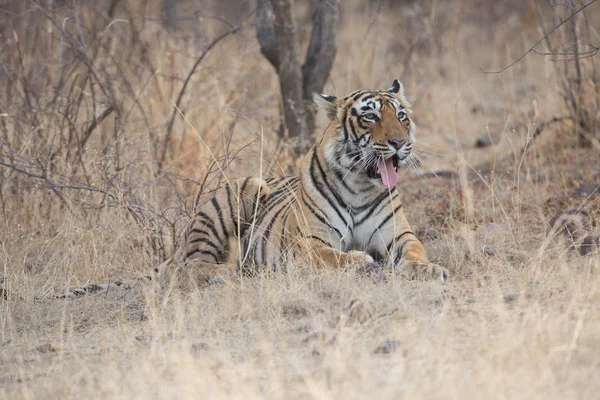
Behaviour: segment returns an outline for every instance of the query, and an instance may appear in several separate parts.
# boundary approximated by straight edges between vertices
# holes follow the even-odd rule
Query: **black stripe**
[[[263,237],[263,241],[268,244],[272,230],[273,226],[276,222],[277,218],[282,211],[286,209],[285,205],[284,207],[282,207],[274,214],[273,215],[271,220],[267,226]],[[266,254],[266,247],[267,246],[263,245],[262,253],[263,263],[267,259]]]
[[[287,196],[285,195],[289,195],[291,191],[289,187],[283,187],[283,188],[276,191],[272,193],[267,202],[266,206],[271,209],[272,204],[278,204],[278,200]]]
[[[349,122],[354,139],[355,143],[357,143],[359,142],[359,138],[356,127],[355,122],[353,119],[350,119]]]
[[[239,193],[238,204],[242,205],[243,214],[243,219],[244,221],[248,221],[250,216],[246,215],[246,207],[243,207],[243,206],[245,199],[245,191],[249,181],[252,178],[247,176],[241,186],[239,186]]]
[[[240,189],[240,194],[244,193],[247,185],[251,177],[246,177]]]
[[[410,231],[406,231],[396,236],[390,243],[386,248],[388,253],[388,255],[390,251],[392,246],[396,243],[400,242],[399,241],[404,235],[411,234],[414,236],[414,234],[413,232],[409,230]]]
[[[189,244],[204,243],[213,248],[219,252],[222,250],[223,250],[220,246],[216,244],[211,241],[207,238],[203,237],[202,238],[198,238],[193,240],[189,242]]]
[[[281,187],[276,190],[272,192],[267,201],[268,206],[269,202],[275,199],[281,194],[286,194],[290,193],[297,188],[298,178],[294,178],[296,179],[289,179],[289,181],[284,183]],[[274,188],[273,185],[272,188]]]
[[[328,202],[330,206],[336,213],[344,224],[344,225],[348,226],[347,222],[344,218],[339,210],[336,206],[333,201],[325,192],[322,187],[318,183],[318,181],[315,175],[314,167],[315,161],[318,165],[316,150],[313,150],[313,155],[310,166],[309,170],[309,174],[312,180],[313,184],[321,196]],[[326,180],[325,181],[325,185],[329,186]],[[330,192],[331,190],[330,186],[329,188]],[[328,213],[323,213],[326,215]],[[308,196],[308,193],[305,194]]]
[[[353,208],[353,210],[357,212],[361,212],[365,210],[370,207],[375,207],[385,203],[382,203],[386,198],[392,200],[396,199],[398,197],[398,193],[395,188],[391,189],[392,194],[391,197],[387,190],[381,193],[378,197],[373,200],[368,201],[361,205]]]
[[[230,237],[230,233],[226,226],[223,214],[223,211],[216,198],[217,197],[213,197],[212,199],[211,197],[211,202],[217,214],[223,233],[225,240],[226,240]]]
[[[363,130],[368,130],[369,128],[369,126],[368,125],[364,125],[361,119],[357,119],[357,125]],[[359,141],[366,135],[364,134],[359,137]]]
[[[342,129],[344,136],[344,142],[347,142],[349,137],[348,132],[346,128],[345,123],[347,116],[347,109],[344,109],[341,121],[343,121],[342,128]]]
[[[229,185],[225,186],[227,196],[227,200],[230,212],[230,218],[234,227],[235,234],[237,235],[237,230],[239,225],[240,224],[236,223],[237,219],[236,214],[234,214],[234,208],[231,201],[231,190]]]
[[[253,259],[255,264],[261,264],[264,262],[266,247],[264,242],[265,238],[263,235],[263,237],[255,241],[253,246],[251,250],[252,253],[249,258]],[[293,197],[285,196],[286,192],[283,192],[283,195],[277,199],[274,203],[269,203],[268,206],[271,212],[266,212],[261,215],[255,222],[255,226],[258,226],[263,223],[266,217],[274,215],[272,213],[275,206],[287,200],[291,201]],[[270,237],[270,230],[275,219],[280,212],[288,207],[290,203],[286,203],[281,207],[273,217],[270,224],[265,230],[264,234]],[[263,262],[259,262],[257,258],[258,253],[262,253],[261,254],[263,258]],[[259,245],[261,246],[259,250]]]
[[[388,204],[395,199],[398,195],[396,192],[395,195],[389,196],[388,193],[384,192],[383,195],[384,198],[380,195],[377,199],[370,203],[366,203],[366,206],[373,205],[373,206],[360,221],[356,222],[355,226],[359,226],[375,213],[375,210],[378,210],[377,214]],[[386,202],[382,202],[387,198],[389,200]]]
[[[292,207],[288,207],[286,212],[283,218],[283,222],[282,227],[280,242],[280,248],[282,252],[287,246],[287,231],[286,229],[287,225],[287,221],[291,213]]]
[[[353,101],[355,101],[359,98],[364,94],[367,92],[364,90],[358,90],[353,96]]]
[[[222,240],[219,236],[217,231],[211,219],[208,215],[201,211],[200,211],[195,215],[204,219],[204,220],[199,221],[201,222],[207,227],[209,228],[214,235],[219,241],[222,246],[223,242]]]
[[[272,187],[277,185],[281,183],[282,181],[291,179],[289,178],[291,177],[282,176],[284,177],[274,178],[268,178],[267,181],[269,186]]]
[[[315,159],[318,167],[321,174],[322,178],[330,192],[332,193],[338,202],[342,207],[342,208],[347,209],[347,206],[343,200],[338,194],[337,192],[333,190],[328,181],[327,176],[324,170],[320,161],[316,155],[316,151],[314,157]]]
[[[345,182],[344,177],[339,169],[334,169],[334,173],[338,179],[347,191],[352,194],[357,194],[348,186],[349,185]]]
[[[283,196],[283,195],[271,204],[267,205],[271,211],[263,213],[256,221],[256,225],[260,225],[264,220],[267,216],[272,215],[272,211],[273,212],[275,207],[281,203],[287,200],[292,200],[293,198],[289,196]],[[284,205],[281,209],[282,209],[286,206],[290,204],[289,203]]]
[[[403,253],[404,248],[407,243],[415,241],[419,241],[416,239],[408,239],[402,244],[398,250],[399,250],[394,259],[394,265],[398,264],[398,262],[402,259]]]
[[[341,239],[342,235],[340,231],[338,230],[318,214],[316,210],[309,204],[308,203],[305,197],[303,191],[302,200],[303,202],[309,210],[318,220],[336,232]],[[323,215],[327,215],[324,212],[315,205],[315,206]]]
[[[396,213],[399,209],[401,209],[403,205],[402,204],[398,204],[394,209],[380,224],[377,228],[377,230],[382,228]]]
[[[368,243],[370,244],[371,241],[376,232],[377,232],[393,217],[398,210],[402,208],[402,204],[397,205],[392,212],[388,214],[388,215],[373,232],[370,237]]]
[[[304,238],[309,239],[313,239],[318,241],[325,245],[325,246],[329,248],[333,248],[331,244],[328,243],[324,240],[316,236],[312,235],[308,236],[304,236]]]
[[[362,102],[366,101],[375,97],[375,94],[372,93],[368,95],[361,99],[361,103]]]
[[[349,130],[351,133],[353,137],[353,140],[356,140],[357,136],[357,134],[354,126],[352,123],[352,118],[346,115],[346,119],[344,121],[344,126],[348,125],[350,129]],[[347,127],[346,129],[348,130]]]
[[[217,255],[210,251],[201,249],[194,249],[186,254],[185,259],[187,259],[191,256],[197,253],[205,255],[209,255],[213,257],[218,264],[219,260],[219,259]]]
[[[189,231],[188,239],[190,235],[191,236],[192,233],[195,233],[204,235],[209,236],[209,233],[207,231],[197,228],[193,228],[193,229]]]
[[[365,136],[369,135],[369,132],[367,132],[363,134],[358,138],[359,143],[361,140],[362,142],[362,140]],[[372,146],[375,147],[375,145]]]

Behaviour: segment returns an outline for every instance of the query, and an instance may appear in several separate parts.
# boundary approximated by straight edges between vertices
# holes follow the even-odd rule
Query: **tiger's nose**
[[[393,146],[398,150],[399,149],[405,144],[407,140],[404,138],[390,138],[392,139],[388,139],[389,143]]]

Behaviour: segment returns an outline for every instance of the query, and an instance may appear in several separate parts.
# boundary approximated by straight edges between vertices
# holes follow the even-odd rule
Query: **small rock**
[[[308,344],[314,341],[321,342],[319,343],[325,342],[326,337],[327,337],[325,333],[321,332],[315,332],[310,334],[304,339],[300,342],[304,345]]]
[[[282,307],[282,312],[283,316],[288,317],[295,317],[300,318],[309,316],[310,313],[308,309],[301,304],[295,303],[289,303],[291,304],[287,304]]]
[[[545,183],[547,179],[546,178],[544,175],[536,173],[534,180],[534,182],[539,184],[541,183]]]
[[[492,246],[486,245],[483,250],[486,255],[492,257],[496,255],[496,249]]]
[[[144,335],[137,335],[134,337],[138,342],[143,343],[148,343],[152,340],[152,336]]]
[[[574,195],[578,197],[587,197],[593,194],[596,195],[600,195],[600,185],[586,185],[579,187],[574,191]]]
[[[489,233],[498,231],[502,231],[506,229],[506,225],[505,224],[491,223],[485,223],[487,224],[483,225],[483,231],[487,232]]]
[[[191,345],[191,351],[194,353],[198,353],[209,350],[209,346],[208,344],[203,342],[198,342],[200,343],[195,343]]]
[[[384,342],[377,347],[374,351],[375,354],[389,354],[395,352],[400,345],[400,341],[396,340],[385,340]]]
[[[510,293],[505,295],[504,296],[504,300],[506,303],[510,303],[515,301],[519,299],[520,295],[520,293]]]
[[[57,350],[53,345],[49,343],[44,343],[46,344],[41,345],[36,348],[37,351],[43,354],[53,353],[57,352]]]
[[[492,144],[491,138],[487,135],[481,135],[483,136],[479,136],[476,140],[475,147],[478,148],[483,148],[491,146]]]
[[[482,113],[484,111],[482,106],[478,105],[473,105],[471,108],[471,113],[474,114]]]
[[[487,134],[479,136],[476,140],[475,145],[476,148],[483,148],[491,146],[496,144],[500,142],[501,136],[498,134],[493,133],[491,134]]]

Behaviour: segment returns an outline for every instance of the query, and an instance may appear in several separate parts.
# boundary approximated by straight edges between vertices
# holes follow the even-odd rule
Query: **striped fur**
[[[413,233],[405,216],[399,194],[395,187],[387,189],[377,171],[377,162],[382,158],[396,157],[398,166],[407,166],[415,138],[415,127],[408,115],[408,105],[399,82],[395,81],[393,87],[387,91],[358,90],[340,99],[331,96],[315,95],[316,102],[326,110],[331,122],[321,139],[303,158],[299,177],[267,180],[271,193],[264,205],[264,212],[258,216],[255,226],[243,238],[243,248],[246,253],[243,265],[246,269],[260,267],[285,269],[291,264],[298,266],[308,265],[329,268],[362,268],[375,262],[397,269],[411,278],[446,280],[449,271],[430,262],[422,245]]]
[[[380,265],[398,270],[409,278],[446,280],[449,274],[447,270],[430,262],[421,243],[413,233],[404,213],[402,203],[395,185],[389,188],[384,185],[378,166],[384,160],[391,161],[396,168],[410,165],[413,145],[415,141],[415,127],[409,116],[409,106],[400,83],[396,80],[390,90],[357,90],[342,98],[315,94],[315,102],[326,110],[331,122],[320,140],[303,158],[299,177],[270,178],[265,181],[253,178],[238,181],[234,186],[241,195],[236,197],[231,186],[220,189],[212,198],[202,205],[186,231],[183,242],[172,258],[154,270],[152,276],[127,281],[128,285],[163,274],[174,261],[197,270],[210,280],[223,275],[230,276],[234,269],[228,239],[239,238],[241,245],[235,262],[242,272],[252,272],[263,267],[285,271],[290,265],[330,268],[351,268],[371,270]],[[69,292],[66,298],[106,289],[107,285],[92,285]]]

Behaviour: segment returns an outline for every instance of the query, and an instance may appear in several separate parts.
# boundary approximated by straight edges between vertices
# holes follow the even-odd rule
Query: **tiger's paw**
[[[426,263],[418,261],[402,260],[399,266],[400,271],[409,279],[414,280],[426,281],[427,280],[436,280],[444,282],[449,279],[449,271],[445,268],[433,263]]]
[[[347,253],[352,259],[352,263],[358,266],[358,271],[362,273],[372,277],[378,280],[386,281],[386,277],[384,273],[383,268],[368,254],[364,252],[352,250]]]
[[[369,262],[363,265],[359,270],[362,273],[381,281],[386,282],[387,280],[386,276],[382,267],[378,263],[373,261],[374,262]]]

